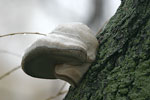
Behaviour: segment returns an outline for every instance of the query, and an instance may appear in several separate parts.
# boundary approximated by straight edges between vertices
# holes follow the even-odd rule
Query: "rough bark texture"
[[[99,33],[97,37],[100,41],[100,44],[96,61],[92,65],[77,88],[70,88],[69,92],[64,100],[150,100],[150,0],[123,0],[119,8],[116,13],[111,19],[103,32]]]

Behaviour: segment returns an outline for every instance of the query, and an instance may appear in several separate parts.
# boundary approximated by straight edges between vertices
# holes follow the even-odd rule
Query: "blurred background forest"
[[[20,32],[33,32],[48,33],[52,31],[56,26],[63,23],[76,22],[81,22],[88,25],[92,29],[95,34],[106,21],[107,21],[113,16],[120,4],[120,0],[0,0],[0,35],[9,33]],[[0,80],[0,100],[45,100],[51,96],[56,95],[59,90],[64,83],[64,81],[58,80],[47,80],[34,78],[27,75],[21,70],[23,69],[19,69],[8,76]],[[12,36],[0,38],[0,76],[1,76],[12,69],[20,65],[22,56],[26,48],[38,38],[41,37],[38,35],[15,35],[17,36]],[[56,100],[62,100],[65,94],[53,99]],[[68,90],[70,84],[67,84],[64,90]]]

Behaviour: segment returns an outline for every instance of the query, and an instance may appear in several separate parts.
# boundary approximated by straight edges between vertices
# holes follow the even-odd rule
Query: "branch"
[[[55,96],[51,96],[47,99],[45,100],[50,100],[55,99],[55,98],[68,92],[68,90],[62,91],[66,85],[67,83],[66,81],[59,90],[57,94]]]
[[[9,54],[15,56],[19,58],[21,57],[21,55],[10,51],[0,49],[0,53],[4,53]]]
[[[1,35],[0,34],[0,38],[9,36],[18,35],[28,35],[26,34],[30,35],[29,34],[41,35],[46,36],[46,34],[35,32],[19,32],[17,33],[12,33]],[[1,80],[7,76],[20,68],[21,68],[21,66],[17,66],[19,67],[16,67],[6,73],[1,76],[0,75],[0,80]],[[17,57],[21,57],[21,55],[15,53],[5,50],[0,50],[1,53],[7,53],[13,55]]]
[[[13,69],[6,73],[1,76],[0,75],[0,80],[1,80],[7,76],[20,68],[22,67],[20,66],[14,68]]]
[[[0,80],[1,80],[10,74],[14,72],[20,68],[21,68],[21,66],[17,66],[19,67],[16,67],[2,75],[1,77],[0,75]],[[20,58],[22,56],[16,53],[11,52],[6,50],[0,50],[0,53],[6,53]]]
[[[16,35],[33,35],[31,34],[37,35],[41,35],[45,36],[47,35],[42,33],[36,32],[19,32],[15,33],[11,33],[2,35],[0,35],[0,38],[3,37],[11,36]]]

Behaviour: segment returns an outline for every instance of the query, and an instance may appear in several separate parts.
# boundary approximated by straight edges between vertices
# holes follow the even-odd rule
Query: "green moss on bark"
[[[99,51],[98,49],[97,57],[96,61],[92,65],[77,88],[70,88],[69,92],[64,100],[150,100],[150,0],[122,0],[122,3],[116,13],[111,19],[107,25],[104,31],[98,34],[97,37],[100,42]]]

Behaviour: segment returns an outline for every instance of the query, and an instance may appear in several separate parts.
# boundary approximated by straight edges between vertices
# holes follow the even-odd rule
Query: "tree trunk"
[[[100,42],[99,51],[98,49],[97,57],[96,61],[92,65],[86,74],[77,88],[71,87],[67,95],[64,100],[150,100],[150,0],[122,0],[121,4],[115,15],[111,18],[109,22],[103,31],[96,36]]]

